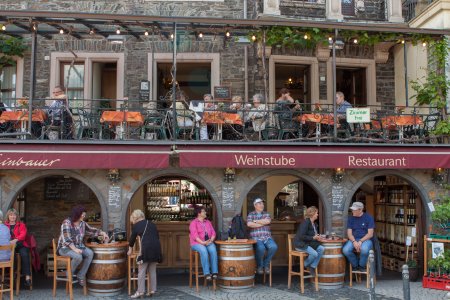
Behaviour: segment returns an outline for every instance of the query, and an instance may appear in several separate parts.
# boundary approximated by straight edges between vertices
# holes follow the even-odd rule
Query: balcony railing
[[[404,0],[403,3],[403,15],[405,19],[407,22],[419,15],[424,11],[426,7],[434,1],[435,0]]]
[[[387,14],[387,7],[386,0],[372,0],[368,1],[354,0],[342,0],[342,13],[346,19],[378,21],[385,21]]]
[[[280,0],[280,10],[282,15],[293,17],[309,18],[324,19],[326,16],[325,0]]]
[[[328,142],[347,143],[436,144],[442,143],[442,137],[433,135],[433,130],[442,117],[435,108],[429,107],[408,107],[370,106],[370,121],[358,123],[348,123],[344,113],[339,113],[335,120],[332,105],[322,105],[306,103],[268,103],[258,106],[247,103],[217,102],[206,103],[198,101],[178,101],[175,109],[168,103],[157,101],[144,102],[129,100],[70,100],[68,109],[61,100],[58,105],[48,99],[34,99],[33,104],[31,131],[28,124],[29,116],[28,105],[22,101],[13,101],[6,103],[6,109],[0,116],[0,140],[30,139],[53,140],[69,139],[74,140],[129,140],[148,143],[153,141],[176,140],[221,141],[247,142],[252,141],[276,141],[302,143],[319,143]]]

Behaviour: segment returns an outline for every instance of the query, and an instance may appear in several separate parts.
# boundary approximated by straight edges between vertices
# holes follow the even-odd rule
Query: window
[[[354,16],[355,14],[355,5],[354,0],[342,0],[342,14],[348,16]]]
[[[67,62],[63,62],[61,65],[61,74],[62,78],[60,78],[60,82],[63,82],[64,87],[67,88],[67,97],[70,99],[84,99],[84,64],[80,63],[75,64],[71,68],[71,64]]]
[[[17,77],[16,70],[16,66],[7,66],[2,69],[2,70],[0,74],[0,92],[1,98],[3,102],[10,102],[12,98],[13,99],[16,98],[16,83]]]

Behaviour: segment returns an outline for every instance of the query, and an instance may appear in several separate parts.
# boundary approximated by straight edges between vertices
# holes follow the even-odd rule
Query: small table
[[[114,242],[116,243],[104,244],[88,243],[85,245],[94,252],[94,257],[87,274],[87,288],[90,295],[107,297],[121,294],[122,290],[126,286],[127,270],[127,256],[128,242]]]
[[[123,134],[125,131],[125,135],[128,136],[128,126],[136,126],[136,127],[144,125],[144,118],[140,112],[128,111],[104,111],[100,119],[101,124],[106,122],[119,128],[119,133],[118,135],[119,139],[123,139]]]
[[[314,114],[304,114],[298,117],[298,119],[301,124],[310,123],[315,123],[316,127],[316,142],[320,142],[321,130],[321,124],[328,125],[334,125],[334,116],[331,114],[312,113]]]
[[[235,113],[231,113],[221,112],[216,111],[214,112],[204,112],[203,117],[202,119],[204,123],[209,124],[215,124],[217,129],[217,133],[216,135],[218,140],[222,140],[222,130],[223,124],[228,124],[243,125],[243,123],[239,114]]]
[[[318,268],[319,285],[320,289],[337,289],[343,287],[345,278],[345,272],[346,260],[343,254],[342,249],[343,245],[346,241],[342,239],[338,239],[334,240],[330,239],[320,241],[322,245],[325,249],[323,255],[319,263]]]
[[[395,129],[398,125],[399,129],[399,139],[400,143],[402,143],[404,136],[404,126],[408,126],[423,125],[423,121],[419,116],[413,115],[401,115],[397,116],[387,116],[381,119],[381,122],[383,126],[386,130],[390,130]]]
[[[215,242],[219,247],[218,255],[219,263],[219,287],[224,290],[230,292],[244,292],[253,287],[254,283],[256,265],[254,248],[253,245],[257,242],[254,240],[241,239],[243,240],[215,241]]]
[[[0,119],[0,123],[11,122],[16,122],[20,121],[20,132],[26,132],[27,130],[27,123],[29,119],[28,110],[20,110],[16,111],[5,111],[1,114]],[[36,109],[32,111],[32,122],[36,122],[43,123],[47,119],[47,115],[44,110]],[[25,139],[25,136],[20,137]]]

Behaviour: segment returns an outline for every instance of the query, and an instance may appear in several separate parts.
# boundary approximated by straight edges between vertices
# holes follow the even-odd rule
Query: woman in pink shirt
[[[206,219],[206,211],[204,207],[196,207],[195,211],[197,218],[192,221],[189,226],[190,232],[190,242],[191,248],[195,251],[199,252],[204,275],[207,280],[216,279],[218,272],[218,260],[216,247],[214,243],[216,236],[215,231],[210,221]]]

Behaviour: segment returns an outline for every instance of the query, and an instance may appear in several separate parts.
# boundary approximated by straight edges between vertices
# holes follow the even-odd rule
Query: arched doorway
[[[262,198],[265,202],[265,209],[272,217],[271,229],[273,238],[278,246],[278,250],[273,259],[273,264],[276,266],[288,265],[287,250],[287,234],[295,233],[303,218],[306,207],[315,206],[319,209],[319,217],[320,231],[325,234],[327,230],[327,208],[324,204],[323,197],[317,187],[298,174],[294,173],[286,173],[276,174],[276,173],[259,179],[249,190],[244,199],[241,212],[244,218],[254,209],[253,202],[255,198]]]
[[[85,220],[92,226],[99,228],[103,228],[102,220],[106,218],[103,214],[103,209],[96,193],[86,184],[74,177],[67,175],[63,175],[49,174],[49,175],[32,178],[30,180],[19,185],[19,190],[10,203],[9,207],[17,210],[22,221],[26,224],[28,233],[34,235],[37,242],[37,249],[44,265],[46,273],[54,271],[48,259],[51,252],[50,245],[53,238],[58,239],[60,234],[61,226],[62,221],[70,215],[73,207],[77,205],[81,205],[85,207],[87,211],[87,216]]]
[[[427,233],[427,214],[424,208],[424,190],[418,185],[414,183],[405,176],[393,173],[389,173],[377,172],[375,176],[365,180],[363,183],[358,185],[354,193],[350,204],[356,201],[364,203],[365,207],[365,212],[373,216],[375,221],[375,234],[379,241],[382,259],[381,263],[383,268],[383,276],[398,276],[398,272],[401,272],[403,264],[408,260],[415,260],[420,269],[423,264],[423,235]]]
[[[182,175],[164,175],[145,181],[137,190],[133,195],[129,203],[126,217],[127,231],[129,235],[131,232],[131,226],[129,220],[129,216],[135,209],[139,209],[143,211],[148,219],[152,220],[157,226],[160,238],[164,259],[160,267],[176,268],[189,266],[189,251],[190,247],[189,238],[189,224],[191,220],[195,218],[194,207],[199,206],[205,207],[207,212],[208,217],[212,222],[218,235],[219,215],[211,195],[207,188],[198,180]]]

